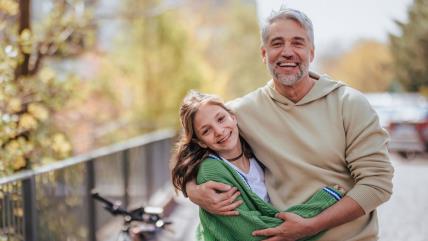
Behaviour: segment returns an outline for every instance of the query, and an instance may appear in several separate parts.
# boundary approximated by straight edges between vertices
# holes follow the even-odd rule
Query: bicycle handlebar
[[[101,202],[105,204],[104,208],[113,215],[115,216],[117,215],[128,216],[128,222],[135,221],[140,221],[142,222],[156,224],[158,220],[162,221],[165,224],[169,224],[169,222],[164,222],[161,218],[163,212],[163,208],[157,207],[140,207],[136,209],[129,211],[120,205],[121,204],[114,203],[102,196],[97,192],[92,192],[92,197],[96,200]]]
[[[140,207],[136,209],[129,211],[120,205],[120,203],[114,203],[106,198],[101,196],[98,192],[92,191],[92,198],[104,204],[104,209],[110,213],[115,216],[118,215],[124,216],[124,223],[126,232],[128,232],[129,224],[134,221],[142,222],[143,224],[135,227],[135,231],[138,233],[141,240],[149,240],[147,236],[155,233],[159,230],[163,229],[172,222],[166,221],[161,218],[163,212],[163,208],[157,207]]]
[[[99,193],[95,192],[93,192],[92,195],[93,198],[105,204],[104,208],[112,214],[115,215],[125,215],[132,216],[132,214],[118,204],[114,204],[114,203],[99,195]]]

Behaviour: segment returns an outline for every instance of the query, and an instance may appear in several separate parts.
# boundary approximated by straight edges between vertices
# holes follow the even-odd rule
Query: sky
[[[307,14],[312,21],[314,26],[316,52],[331,51],[332,47],[343,49],[349,48],[356,41],[362,39],[374,39],[383,42],[387,42],[388,38],[388,32],[398,33],[398,29],[393,20],[407,21],[407,10],[413,0],[308,0],[257,0],[257,12],[259,20],[264,19],[271,13],[272,9],[279,9],[282,3],[288,7],[300,10]]]

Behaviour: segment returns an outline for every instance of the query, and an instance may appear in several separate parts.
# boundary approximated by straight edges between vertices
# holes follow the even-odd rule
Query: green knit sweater
[[[226,216],[214,215],[202,209],[199,210],[200,222],[197,232],[197,240],[202,241],[240,241],[261,240],[267,238],[262,236],[255,237],[250,234],[256,230],[275,227],[281,224],[283,220],[274,217],[279,211],[270,204],[264,201],[252,191],[237,171],[221,160],[211,158],[207,158],[202,162],[197,174],[197,184],[201,184],[210,181],[214,181],[224,183],[236,187],[240,192],[239,200],[243,200],[243,204],[238,207],[239,216]],[[336,199],[326,189],[321,189],[303,204],[293,206],[285,211],[294,213],[306,218],[315,216],[336,202]],[[316,240],[321,236],[323,232],[313,236],[301,240],[310,241]],[[336,189],[332,192],[338,193]]]

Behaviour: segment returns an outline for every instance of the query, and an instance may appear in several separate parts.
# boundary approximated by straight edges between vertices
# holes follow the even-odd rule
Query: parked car
[[[391,122],[388,129],[390,134],[390,141],[388,145],[390,151],[394,151],[398,153],[403,157],[408,158],[413,156],[417,153],[428,152],[428,119],[419,121],[395,122]]]
[[[405,158],[409,158],[418,153],[427,152],[428,150],[428,102],[425,97],[418,94],[411,93],[399,94],[380,93],[376,94],[369,94],[368,99],[374,108],[378,113],[381,125],[390,133],[390,140],[388,146],[389,150],[398,153]]]

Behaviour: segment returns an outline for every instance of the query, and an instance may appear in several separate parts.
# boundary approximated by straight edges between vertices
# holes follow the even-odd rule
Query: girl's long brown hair
[[[186,183],[196,178],[197,173],[200,163],[211,153],[216,153],[208,148],[203,148],[198,144],[196,135],[194,129],[193,123],[195,115],[202,104],[207,103],[220,106],[231,114],[234,113],[226,107],[221,99],[214,95],[200,93],[191,89],[184,99],[180,109],[180,118],[182,129],[183,129],[180,137],[176,145],[176,152],[171,161],[172,167],[172,183],[176,189],[182,191],[185,196],[187,196],[186,187]],[[241,139],[245,156],[249,158],[253,156],[252,152],[249,146],[242,137]]]

